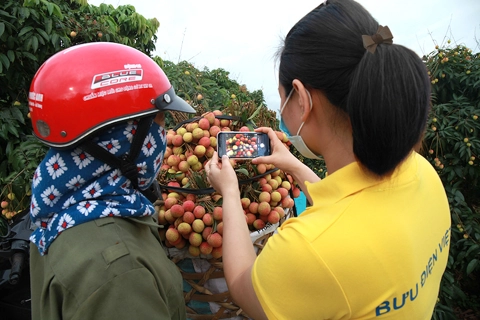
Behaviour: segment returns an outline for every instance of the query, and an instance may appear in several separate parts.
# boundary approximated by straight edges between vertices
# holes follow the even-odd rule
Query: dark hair
[[[349,116],[353,132],[353,148],[355,155],[362,165],[375,174],[382,176],[392,171],[409,153],[421,137],[425,127],[429,110],[430,83],[426,68],[421,59],[411,49],[398,45],[380,44],[373,55],[363,47],[362,35],[374,35],[379,27],[378,22],[358,3],[352,0],[330,0],[313,10],[300,20],[289,32],[280,51],[279,81],[287,93],[291,90],[293,79],[299,79],[307,87],[322,90],[330,102]]]

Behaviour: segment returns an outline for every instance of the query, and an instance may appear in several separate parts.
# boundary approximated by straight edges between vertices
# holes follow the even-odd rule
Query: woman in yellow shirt
[[[448,202],[441,182],[432,166],[413,149],[422,139],[429,110],[430,84],[425,65],[413,51],[393,43],[393,37],[388,27],[381,26],[361,5],[351,0],[328,0],[310,12],[290,30],[279,53],[279,93],[282,101],[280,126],[298,151],[310,158],[323,157],[330,175],[322,181],[288,151],[269,128],[256,129],[269,134],[273,150],[273,155],[255,159],[254,163],[270,163],[293,176],[312,205],[299,217],[287,220],[269,240],[258,258],[253,250],[241,206],[236,174],[228,161],[221,161],[216,154],[206,168],[208,177],[215,189],[223,195],[224,215],[223,259],[227,284],[234,300],[254,319],[431,319],[441,280],[447,262],[450,236],[450,216]]]

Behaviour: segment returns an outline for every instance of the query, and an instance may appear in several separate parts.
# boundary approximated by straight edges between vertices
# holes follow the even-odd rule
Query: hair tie
[[[363,45],[365,49],[373,54],[375,51],[378,44],[382,44],[383,43],[387,44],[391,44],[393,43],[392,38],[393,40],[393,36],[388,26],[383,26],[379,25],[377,31],[374,35],[368,36],[370,35],[362,35],[363,43]]]

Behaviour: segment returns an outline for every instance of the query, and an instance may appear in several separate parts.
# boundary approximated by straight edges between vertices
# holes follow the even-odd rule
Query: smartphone
[[[271,153],[270,141],[267,134],[259,132],[221,131],[217,135],[217,151],[220,158],[224,155],[226,155],[230,158],[237,160],[250,160],[257,157],[270,155]]]

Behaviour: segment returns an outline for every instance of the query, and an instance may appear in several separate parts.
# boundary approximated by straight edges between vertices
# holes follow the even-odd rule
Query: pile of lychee
[[[162,200],[157,202],[155,207],[160,225],[166,226],[159,232],[167,247],[174,247],[178,249],[186,249],[191,256],[209,255],[219,259],[222,255],[223,218],[222,197],[208,183],[204,169],[205,164],[213,155],[217,146],[216,136],[219,131],[251,131],[248,127],[224,116],[220,110],[214,110],[177,127],[167,131],[167,145],[158,179],[162,189]],[[300,190],[291,176],[270,164],[255,165],[248,161],[229,160],[239,176],[241,196],[241,203],[249,229],[253,232],[280,222],[294,205],[294,198],[299,196]],[[277,136],[288,148],[291,144],[284,133],[277,131]]]
[[[8,209],[11,207],[12,202],[15,198],[15,194],[13,193],[8,193],[7,197],[9,201],[5,200],[1,201],[1,207],[2,211],[1,212],[3,216],[7,219],[12,219],[17,213],[16,211]]]

